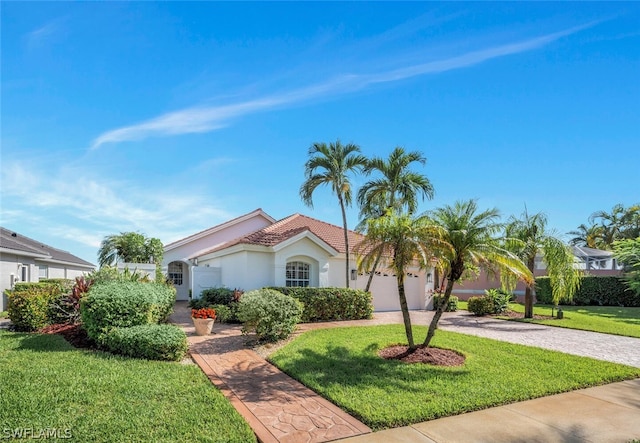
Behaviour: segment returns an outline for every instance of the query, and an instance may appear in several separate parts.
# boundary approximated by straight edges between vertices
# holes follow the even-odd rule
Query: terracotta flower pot
[[[215,318],[195,318],[191,317],[195,327],[196,335],[203,336],[211,334],[212,329],[214,324]]]

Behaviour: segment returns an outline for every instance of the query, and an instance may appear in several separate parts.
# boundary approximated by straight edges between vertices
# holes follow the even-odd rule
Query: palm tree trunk
[[[365,289],[366,292],[369,292],[372,281],[375,273],[378,267],[382,257],[382,252],[380,252],[377,257],[370,272]]]
[[[398,290],[400,305],[403,316],[405,330],[410,352],[416,349],[415,343],[413,337],[411,321],[407,302],[406,297],[404,283],[404,274],[396,271],[396,275]]]
[[[432,320],[430,323],[428,331],[423,346],[428,347],[435,334],[436,328],[437,330],[437,325],[447,305],[451,295],[454,284],[454,281],[450,274],[447,284],[442,302],[440,303]]]
[[[350,288],[350,251],[348,237],[348,232],[346,214],[344,202],[341,194],[338,194],[340,204],[342,213],[343,224],[345,245],[346,263],[346,288]]]
[[[531,286],[527,285],[525,289],[525,313],[524,318],[533,318],[533,295]],[[535,257],[528,259],[527,266],[529,270],[533,273],[535,265]]]

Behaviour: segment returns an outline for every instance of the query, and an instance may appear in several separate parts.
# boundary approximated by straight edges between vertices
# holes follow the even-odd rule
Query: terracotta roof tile
[[[269,226],[244,236],[237,238],[204,253],[202,255],[226,249],[239,244],[243,244],[269,246],[274,246],[305,231],[309,231],[321,239],[326,243],[341,253],[345,253],[346,249],[345,245],[343,228],[332,224],[299,214],[295,214],[276,222]],[[354,246],[362,240],[362,235],[354,231],[348,231],[350,249],[353,251]]]

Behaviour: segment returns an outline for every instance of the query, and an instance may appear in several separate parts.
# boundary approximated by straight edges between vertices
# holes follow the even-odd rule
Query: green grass
[[[566,328],[584,330],[640,338],[640,307],[584,306],[562,306],[564,313],[564,318],[560,320],[556,319],[509,319],[513,320]],[[551,315],[551,306],[545,305],[534,305],[534,314],[545,315]],[[524,305],[512,303],[509,308],[517,312],[524,313]],[[467,302],[458,302],[459,309],[467,309]]]
[[[67,429],[75,441],[90,442],[165,442],[188,441],[217,442],[245,442],[256,441],[254,435],[247,424],[224,397],[195,365],[124,358],[105,353],[75,349],[58,335],[20,334],[0,331],[0,431],[28,428],[37,433],[39,429],[58,429],[62,436]]]
[[[457,350],[466,356],[466,363],[459,367],[437,367],[420,364],[406,364],[396,361],[387,361],[377,356],[378,350],[390,344],[406,342],[402,325],[340,328],[311,331],[303,334],[271,356],[272,362],[281,369],[360,419],[374,430],[394,427],[576,389],[640,376],[640,369],[534,348],[439,330],[433,342],[435,346]],[[425,337],[426,327],[415,327],[415,337]]]

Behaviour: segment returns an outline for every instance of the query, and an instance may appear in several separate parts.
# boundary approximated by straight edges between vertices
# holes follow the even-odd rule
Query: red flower
[[[200,309],[193,309],[191,310],[191,314],[192,318],[198,318],[205,319],[209,318],[214,319],[216,318],[216,313],[214,309],[210,308],[202,308]]]

